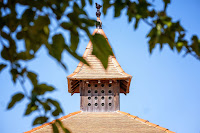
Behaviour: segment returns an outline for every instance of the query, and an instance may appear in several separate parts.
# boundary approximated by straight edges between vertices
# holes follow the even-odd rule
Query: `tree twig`
[[[148,19],[142,19],[145,23],[152,27],[154,27],[154,24],[151,23],[146,20]]]
[[[24,81],[18,78],[18,79],[23,90],[25,95],[28,99],[32,99],[28,96],[28,93],[24,85]]]

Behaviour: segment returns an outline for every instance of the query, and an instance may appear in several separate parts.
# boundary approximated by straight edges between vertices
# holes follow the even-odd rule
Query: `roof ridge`
[[[29,131],[23,132],[26,133],[31,133],[35,131],[50,125],[54,123],[56,120],[53,120],[53,121],[43,124],[40,126],[36,127]],[[69,118],[76,115],[81,113],[83,111],[77,111],[75,112],[69,113],[69,114],[60,118],[57,119],[61,121],[67,118]]]
[[[137,116],[132,115],[128,113],[124,112],[118,110],[117,112],[116,110],[116,112],[127,116],[137,120],[146,124],[155,128],[157,128],[164,131],[164,132],[171,133],[176,133],[172,131],[171,131],[168,129],[160,126],[156,124],[152,123],[147,120],[142,119]]]

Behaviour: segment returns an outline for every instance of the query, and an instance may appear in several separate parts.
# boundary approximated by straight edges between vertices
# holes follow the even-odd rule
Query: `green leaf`
[[[30,104],[29,103],[27,107],[24,115],[28,115],[37,110],[38,110],[38,106],[36,105],[32,102]]]
[[[163,46],[163,44],[166,44],[171,42],[169,38],[164,34],[161,34],[159,38],[158,43],[160,43],[160,50],[162,50]]]
[[[36,93],[38,95],[42,95],[49,91],[51,91],[56,90],[51,86],[49,86],[45,84],[41,84],[39,85],[35,85],[33,91],[32,89],[32,93]]]
[[[63,28],[68,30],[72,28],[73,26],[73,24],[72,23],[64,22],[62,23],[61,24],[61,25]]]
[[[53,36],[52,40],[53,38],[53,44],[48,46],[51,46],[47,49],[49,49],[49,54],[53,57],[58,61],[60,62],[61,60],[61,55],[63,51],[65,46],[65,42],[63,36],[60,34]]]
[[[176,47],[178,52],[180,53],[181,49],[182,50],[184,43],[182,42],[178,42]]]
[[[134,1],[133,3],[129,2],[128,7],[127,14],[129,22],[131,22],[132,18],[135,17],[135,16],[137,13],[136,3]]]
[[[26,67],[22,69],[20,73],[21,76],[23,76],[26,71],[27,73],[27,71]]]
[[[70,21],[71,20],[78,20],[78,16],[80,15],[84,15],[82,16],[87,15],[85,11],[81,8],[79,6],[77,3],[74,3],[73,8],[73,13],[70,15],[74,15],[72,16],[67,16],[70,17]],[[75,14],[77,16],[74,16]],[[68,15],[69,15],[69,14],[68,13]],[[74,21],[72,21],[72,22],[73,22]]]
[[[62,108],[61,110],[60,104],[56,101],[51,99],[47,99],[47,102],[51,103],[52,105],[56,107],[56,108],[52,113],[52,115],[57,116],[61,113],[63,113]]]
[[[135,26],[134,24],[135,31],[137,29],[139,21],[140,21],[140,19],[136,19]]]
[[[33,85],[37,85],[38,81],[37,80],[37,75],[36,74],[32,72],[28,72],[27,75],[27,76],[31,81]]]
[[[59,131],[55,123],[52,124],[53,132],[54,133],[59,133]]]
[[[85,8],[85,0],[81,0],[82,9],[84,6]]]
[[[195,53],[197,55],[200,57],[200,42],[197,36],[195,35],[193,35],[192,38],[192,42],[191,47],[192,49]]]
[[[2,5],[0,6],[5,8],[8,7],[6,8],[10,9],[11,12],[9,13],[7,13],[7,15],[3,17],[0,17],[4,19],[2,20],[6,20],[4,24],[5,25],[8,27],[11,32],[14,32],[18,26],[19,24],[19,19],[15,16],[17,16],[17,14],[14,3],[16,2],[12,1],[12,4],[6,4],[11,6],[9,8],[9,6],[5,6],[4,4],[4,6]]]
[[[39,30],[44,28],[42,27],[48,26],[50,23],[49,17],[47,16],[39,16],[34,22],[34,28],[38,29]]]
[[[24,36],[23,31],[19,31],[21,32],[18,32],[16,36],[18,40],[24,39],[23,38],[23,34]]]
[[[79,41],[79,35],[77,31],[75,33],[71,32],[71,43],[70,48],[72,51],[76,51]]]
[[[155,10],[153,10],[149,12],[149,16],[153,18],[156,14]]]
[[[110,9],[111,5],[109,0],[103,0],[103,12],[106,16],[106,14],[109,7]]]
[[[48,26],[44,26],[43,29],[44,33],[47,35],[49,35],[49,30]]]
[[[16,59],[17,60],[30,60],[34,58],[34,55],[31,54],[27,51],[23,52],[21,52],[17,54]]]
[[[67,69],[66,65],[62,62],[60,62],[63,68],[67,71]]]
[[[57,109],[53,111],[52,114],[53,116],[57,116],[61,113],[60,110]]]
[[[0,64],[0,72],[8,65],[5,64]]]
[[[92,5],[93,1],[94,0],[89,0],[90,5]]]
[[[158,40],[159,39],[155,36],[151,37],[151,39],[149,41],[149,52],[152,53],[152,51],[154,48]]]
[[[108,65],[108,59],[110,55],[113,55],[112,49],[111,48],[108,43],[108,42],[104,36],[100,34],[95,34],[91,39],[93,45],[93,49],[92,54],[94,55],[100,60],[104,67],[106,69]]]
[[[25,96],[21,93],[19,93],[15,94],[13,97],[12,95],[12,99],[7,108],[8,109],[12,108],[17,102],[21,101],[24,97]]]
[[[40,102],[42,105],[46,113],[48,110],[51,110],[51,108],[48,104],[48,102]]]
[[[89,64],[85,61],[87,60],[83,59],[83,57],[78,55],[77,53],[73,51],[66,45],[65,44],[65,49],[74,57],[85,64],[89,66]]]
[[[66,128],[64,127],[62,122],[61,121],[57,119],[56,122],[58,123],[65,133],[70,133],[70,131]]]
[[[16,44],[14,40],[13,39],[9,34],[2,32],[1,31],[1,36],[6,39],[9,43],[9,47],[6,47],[4,46],[2,51],[1,52],[2,59],[3,57],[6,61],[7,60],[11,62],[14,62],[15,60],[15,58],[17,54],[16,50],[17,48],[16,49]]]
[[[80,17],[80,21],[85,24],[87,25],[84,27],[91,26],[95,26],[96,22],[96,20],[89,19],[81,18]]]
[[[25,38],[25,43],[27,51],[36,53],[42,45],[44,43],[46,44],[48,37],[45,35],[44,37],[44,33],[38,33],[37,29],[34,30],[36,31],[32,31],[32,29],[29,33],[25,33],[27,34],[31,36],[32,37]],[[30,33],[31,32],[33,33]]]
[[[18,76],[19,72],[18,73],[17,69],[11,69],[10,74],[11,72],[13,82],[16,83],[16,80]]]
[[[55,106],[55,107],[60,108],[60,106],[58,102],[54,100],[50,99],[48,99],[46,100]]]
[[[55,58],[60,62],[63,64],[61,61],[61,54],[63,51],[63,49],[65,49],[73,56],[77,59],[88,65],[88,64],[81,56],[77,55],[78,54],[74,51],[73,51],[65,44],[63,36],[60,34],[56,35],[53,37],[53,42],[52,46],[50,45],[49,49],[48,47],[49,51],[50,55],[51,55]]]
[[[164,11],[165,11],[167,7],[170,2],[170,0],[163,0],[164,4]]]
[[[31,10],[33,9],[29,8],[23,13],[21,20],[21,22],[23,27],[28,26],[29,26],[30,22],[32,22],[34,20],[35,12]]]
[[[115,9],[115,13],[114,17],[119,17],[121,13],[121,11],[125,6],[125,4],[120,1],[122,0],[116,0],[114,4]]]
[[[46,117],[38,117],[34,120],[33,125],[42,124],[46,122],[47,122],[48,118]]]

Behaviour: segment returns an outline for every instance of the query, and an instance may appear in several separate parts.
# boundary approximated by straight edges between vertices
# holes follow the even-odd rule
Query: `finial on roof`
[[[101,14],[100,9],[102,6],[100,4],[96,3],[97,12],[96,13],[97,19],[96,28],[98,29],[102,29],[102,23],[100,19]]]

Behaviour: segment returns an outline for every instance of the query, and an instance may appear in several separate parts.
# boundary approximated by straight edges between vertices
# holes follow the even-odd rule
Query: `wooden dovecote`
[[[73,73],[67,77],[68,81],[68,90],[72,95],[75,93],[80,93],[81,105],[81,110],[62,117],[58,119],[63,122],[63,127],[67,128],[70,132],[77,133],[89,133],[100,132],[119,133],[123,132],[130,133],[167,133],[175,133],[166,128],[164,128],[156,124],[152,123],[147,120],[142,119],[137,116],[131,115],[125,112],[119,111],[120,106],[119,101],[119,93],[129,93],[129,88],[132,76],[125,73],[119,64],[114,56],[110,56],[107,70],[104,69],[101,63],[92,53],[92,44],[90,41],[83,56],[91,66],[89,67],[81,62],[79,64]],[[53,128],[52,124],[55,124],[56,120],[44,124],[24,133],[41,133],[52,132]],[[98,25],[93,34],[97,33],[101,34],[106,38],[105,34],[101,28],[101,25]],[[62,128],[58,128],[59,132],[63,132]],[[100,13],[98,12],[98,16],[100,17]],[[102,6],[98,6],[99,8]]]
[[[91,65],[89,66],[81,62],[80,62],[74,72],[68,76],[67,75],[68,85],[68,92],[72,95],[75,93],[80,93],[81,99],[81,105],[80,107],[82,111],[95,112],[107,112],[119,110],[119,94],[122,93],[126,94],[129,93],[129,88],[132,76],[124,72],[124,71],[121,67],[117,61],[115,56],[110,56],[108,60],[108,66],[106,70],[104,68],[102,64],[98,58],[94,55],[92,55],[93,46],[91,41],[90,41],[87,46],[85,51],[83,55],[83,58]],[[102,35],[108,40],[104,32],[101,28],[102,27],[98,25],[96,29],[94,30],[93,35],[97,33]],[[97,21],[100,21],[100,16],[96,16],[98,17]]]

